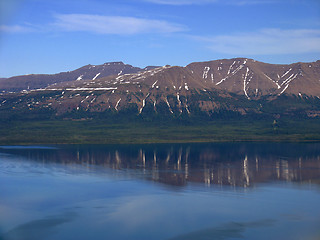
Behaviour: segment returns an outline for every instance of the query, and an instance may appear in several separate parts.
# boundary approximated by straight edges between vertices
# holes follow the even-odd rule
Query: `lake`
[[[201,143],[197,144],[106,145],[65,145],[43,146],[0,146],[0,240],[45,240],[92,239],[96,240],[109,239],[113,240],[122,239],[166,239],[170,240],[187,239],[267,239],[300,239],[315,240],[320,238],[320,143]]]

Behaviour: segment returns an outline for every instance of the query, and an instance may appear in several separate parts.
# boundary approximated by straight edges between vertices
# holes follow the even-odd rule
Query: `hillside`
[[[104,77],[114,75],[119,75],[131,73],[135,73],[154,67],[147,67],[143,69],[126,64],[122,62],[110,62],[100,65],[87,65],[75,70],[66,72],[62,72],[57,74],[33,74],[17,76],[9,78],[0,78],[0,91],[12,91],[14,92],[24,90],[30,90],[48,87],[53,84],[72,81],[76,80],[89,79],[93,80]]]
[[[123,112],[132,116],[143,115],[147,117],[196,117],[202,115],[212,118],[223,115],[231,116],[258,115],[278,118],[282,116],[301,117],[320,117],[320,61],[309,63],[296,63],[288,65],[280,65],[268,64],[249,59],[237,58],[195,63],[191,63],[185,67],[174,66],[150,67],[143,69],[136,68],[122,63],[108,63],[94,67],[89,65],[71,72],[54,75],[36,75],[31,86],[44,85],[48,86],[34,89],[21,89],[26,80],[22,81],[15,92],[7,92],[15,90],[12,86],[0,95],[0,110],[4,117],[16,114],[26,116],[33,113],[64,118],[93,118],[95,114],[112,115]],[[13,83],[26,76],[21,76],[5,80]]]

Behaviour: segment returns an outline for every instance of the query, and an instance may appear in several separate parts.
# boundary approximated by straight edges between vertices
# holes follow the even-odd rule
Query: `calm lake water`
[[[320,239],[320,143],[215,143],[211,144],[173,144],[116,146],[114,145],[0,146],[0,240],[64,240],[75,239],[79,240],[156,239],[219,239],[292,239],[311,240]]]

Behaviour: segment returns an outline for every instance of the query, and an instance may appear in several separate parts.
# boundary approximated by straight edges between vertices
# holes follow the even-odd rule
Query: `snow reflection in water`
[[[217,143],[213,144],[166,144],[117,146],[113,145],[44,146],[0,146],[0,239],[63,239],[228,239],[232,239],[242,237],[246,239],[319,239],[320,210],[318,206],[320,199],[319,185],[320,175],[320,144],[314,143],[307,144],[235,143]]]

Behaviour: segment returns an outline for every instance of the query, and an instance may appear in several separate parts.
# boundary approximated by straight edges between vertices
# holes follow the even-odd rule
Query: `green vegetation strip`
[[[179,122],[171,121],[153,122],[133,121],[129,123],[120,122],[122,123],[109,122],[102,120],[85,120],[81,121],[61,120],[25,121],[2,122],[0,125],[0,144],[107,144],[154,143],[200,142],[231,141],[320,141],[320,119],[315,119],[297,120],[293,121],[289,120],[276,122],[259,120],[260,121],[246,120],[241,120],[224,120],[196,122]]]

